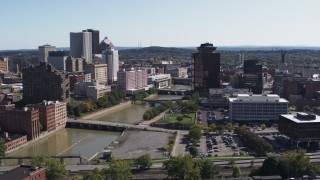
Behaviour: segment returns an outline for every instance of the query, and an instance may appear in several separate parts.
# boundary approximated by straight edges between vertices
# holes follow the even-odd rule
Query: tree
[[[75,117],[80,117],[81,115],[81,111],[79,106],[75,106],[77,107],[73,107],[75,108],[73,109]]]
[[[200,139],[202,135],[202,131],[201,126],[200,126],[196,124],[192,126],[191,126],[189,130],[189,135],[190,139],[197,141],[199,141],[199,139]]]
[[[218,130],[220,134],[221,133],[224,131],[224,126],[222,125],[217,125],[216,128],[217,132]]]
[[[270,156],[266,158],[263,162],[262,166],[259,171],[260,174],[264,176],[275,175],[278,173],[278,169],[279,163],[280,160],[278,156]]]
[[[6,148],[5,144],[3,140],[0,140],[0,157],[5,157],[5,154]]]
[[[106,175],[107,179],[125,180],[132,179],[133,179],[132,172],[131,173],[131,168],[128,162],[124,161],[112,161],[110,164],[109,168],[106,171]]]
[[[234,130],[234,127],[232,123],[227,123],[226,128],[226,129],[230,132]]]
[[[179,116],[176,118],[178,122],[181,122],[183,119],[183,117],[181,116]]]
[[[209,126],[210,130],[211,131],[215,131],[216,129],[216,125],[214,124],[212,124]]]
[[[196,147],[195,146],[191,146],[189,149],[190,154],[194,157],[197,155],[198,151]]]
[[[101,170],[97,168],[95,168],[89,175],[85,176],[84,180],[104,180],[104,178],[103,178]]]
[[[232,177],[237,178],[241,176],[241,170],[239,166],[234,166],[233,169]]]
[[[229,164],[232,168],[233,167],[236,165],[236,161],[233,159],[232,158],[229,162]]]
[[[179,179],[201,179],[200,173],[200,169],[196,162],[195,162],[189,154],[183,156],[182,155],[178,155],[177,157],[172,157],[168,160],[164,161],[163,164],[164,168],[168,171],[168,178]]]
[[[144,155],[143,155],[139,157],[134,160],[134,165],[138,167],[139,169],[144,170],[148,169],[150,168],[152,164],[152,160],[150,155],[148,154]]]
[[[63,178],[67,176],[67,172],[64,165],[58,160],[54,158],[43,156],[38,156],[31,159],[31,164],[33,165],[45,167],[46,178],[49,180],[63,179]]]
[[[215,175],[219,174],[218,173],[217,167],[215,166],[211,160],[207,159],[206,158],[203,162],[201,159],[200,163],[201,161],[201,168],[200,166],[201,172],[201,178],[204,179],[213,179]]]
[[[264,130],[266,129],[266,125],[265,124],[261,124],[260,127],[263,131]]]

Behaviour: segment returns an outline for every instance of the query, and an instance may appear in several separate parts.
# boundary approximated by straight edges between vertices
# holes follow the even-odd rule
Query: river
[[[113,132],[101,131],[78,129],[66,128],[58,131],[35,142],[27,146],[6,155],[9,156],[26,156],[49,155],[49,156],[56,155],[61,155],[80,154],[86,158],[90,158],[96,153],[102,150],[113,141],[119,137],[120,133],[118,132]],[[128,123],[132,124],[138,122],[142,119],[143,114],[146,110],[150,108],[148,105],[140,105],[133,104],[124,107],[114,111],[103,114],[92,119],[108,121],[114,121]],[[182,98],[182,96],[172,95],[159,95],[152,98],[153,99],[162,100],[166,100]],[[67,164],[76,164],[80,161],[76,160],[66,159],[65,162]],[[11,160],[9,161],[5,161],[5,165],[12,165],[17,163],[17,159],[16,161]]]

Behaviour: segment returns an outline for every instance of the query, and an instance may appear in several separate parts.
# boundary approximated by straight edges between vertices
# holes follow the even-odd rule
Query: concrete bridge
[[[172,89],[160,89],[159,92],[159,94],[163,94],[176,95],[185,95],[190,94],[191,91],[187,89],[176,90]]]
[[[66,125],[67,128],[71,128],[88,129],[95,130],[110,131],[114,131],[121,132],[127,129],[145,130],[152,131],[165,132],[174,133],[175,131],[162,128],[158,128],[154,127],[139,125],[130,124],[113,122],[101,121],[86,119],[80,119],[76,120],[72,119],[68,119]]]
[[[60,162],[63,163],[64,163],[64,159],[79,159],[79,164],[84,164],[88,162],[88,160],[84,157],[80,155],[57,155],[55,156],[50,156],[53,158],[60,159]],[[20,157],[0,157],[0,164],[2,164],[3,160],[13,159],[14,160],[18,160],[18,164],[23,164],[23,160],[29,160],[35,157],[27,156],[22,156]]]

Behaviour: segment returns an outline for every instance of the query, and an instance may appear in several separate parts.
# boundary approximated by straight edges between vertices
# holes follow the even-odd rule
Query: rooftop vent
[[[317,119],[316,118],[316,115],[312,114],[302,113],[304,112],[300,112],[298,113],[297,114],[297,119],[304,121],[313,120]]]

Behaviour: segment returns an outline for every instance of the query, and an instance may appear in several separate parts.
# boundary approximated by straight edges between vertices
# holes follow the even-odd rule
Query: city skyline
[[[143,0],[131,1],[127,0],[113,1],[99,0],[92,2],[82,0],[58,1],[32,1],[6,0],[0,3],[3,9],[0,13],[0,20],[2,27],[0,35],[0,50],[15,49],[35,49],[40,45],[49,44],[58,47],[69,47],[69,33],[91,28],[100,31],[100,41],[106,35],[116,46],[141,47],[154,46],[177,47],[185,47],[194,46],[206,42],[212,43],[216,46],[237,46],[246,45],[269,46],[320,46],[318,39],[320,39],[320,25],[316,23],[320,13],[316,8],[320,6],[320,1],[312,0],[305,1],[291,0],[266,0],[258,1],[250,0],[238,1],[234,0],[222,1],[216,1],[204,0],[195,2],[191,0],[181,1],[151,1]]]

